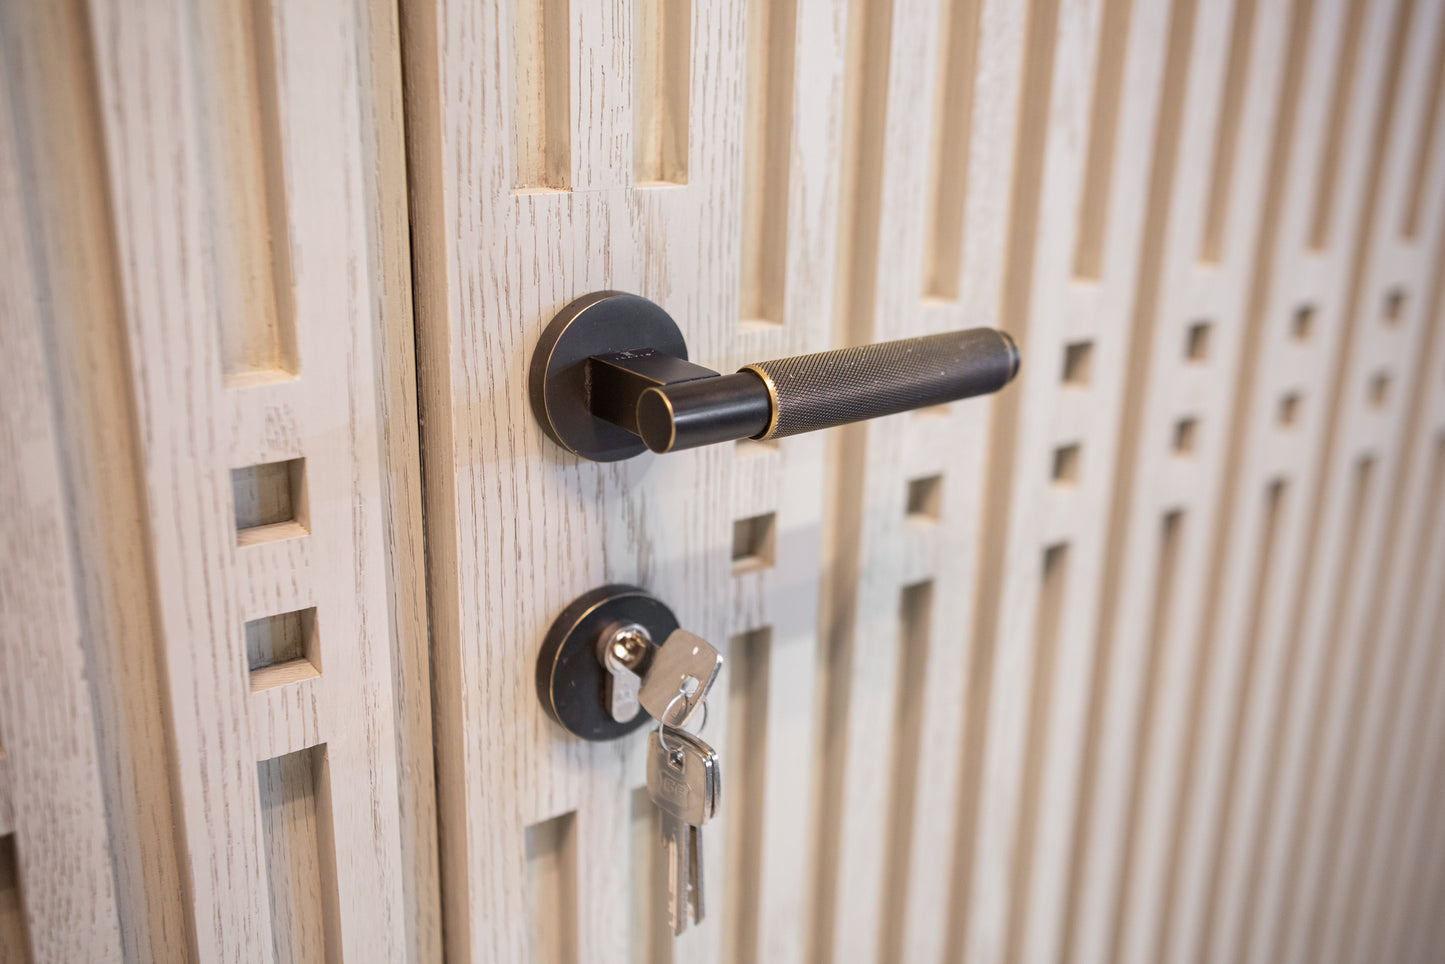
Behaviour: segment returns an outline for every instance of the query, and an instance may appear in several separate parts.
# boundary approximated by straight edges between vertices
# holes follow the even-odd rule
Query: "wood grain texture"
[[[1418,306],[1428,297],[1442,239],[1437,229],[1409,245],[1398,244],[1396,229],[1410,195],[1408,169],[1434,48],[1420,41],[1406,47],[1405,38],[1434,39],[1439,10],[1405,3],[1369,13],[1377,39],[1360,59],[1364,87],[1350,111],[1372,151],[1358,160],[1362,210],[1354,216],[1341,206],[1340,216],[1357,218],[1335,246],[1347,267],[1340,295],[1339,353],[1326,394],[1328,443],[1318,454],[1316,506],[1298,615],[1302,660],[1322,666],[1319,688],[1302,702],[1318,714],[1306,725],[1311,748],[1304,786],[1287,781],[1275,806],[1291,808],[1290,826],[1295,829],[1288,904],[1295,914],[1277,930],[1263,917],[1254,925],[1275,938],[1270,957],[1282,952],[1328,959],[1352,959],[1339,928],[1349,927],[1354,910],[1328,902],[1330,890],[1349,887],[1355,846],[1346,830],[1346,811],[1360,806],[1359,795],[1379,790],[1369,762],[1376,753],[1379,689],[1389,683],[1397,646],[1380,620],[1390,558],[1401,537],[1390,535],[1389,507],[1396,501],[1413,384],[1426,377],[1425,312],[1413,306],[1392,321],[1383,312],[1391,290],[1407,290]],[[1351,478],[1368,459],[1371,467],[1367,491],[1353,492]],[[1370,387],[1383,373],[1393,381],[1390,398],[1382,401]],[[1433,178],[1429,202],[1438,213],[1445,198],[1439,178]],[[1236,778],[1234,794],[1248,806],[1252,787]],[[1277,683],[1267,675],[1268,686],[1300,686],[1299,676]],[[1243,723],[1260,711],[1246,702],[1240,711]],[[1245,827],[1255,824],[1255,811],[1241,810]],[[1217,950],[1220,958],[1238,959],[1227,945]],[[1221,879],[1220,893],[1233,885]]]
[[[772,447],[729,446],[614,465],[587,464],[562,454],[541,435],[526,404],[525,372],[534,336],[560,306],[587,291],[611,287],[648,295],[672,312],[688,335],[690,356],[717,369],[825,346],[834,212],[830,163],[840,134],[836,111],[815,109],[838,94],[841,20],[832,4],[799,5],[786,257],[787,325],[741,329],[740,239],[747,24],[742,3],[696,5],[691,17],[687,184],[633,188],[633,79],[613,65],[633,62],[632,5],[573,7],[568,32],[571,103],[571,191],[513,193],[509,158],[527,118],[513,113],[514,5],[414,4],[407,7],[407,82],[433,635],[441,839],[448,958],[460,961],[531,959],[539,939],[529,920],[568,932],[589,961],[623,960],[643,935],[630,935],[630,815],[634,790],[644,782],[639,742],[583,747],[546,721],[532,689],[535,652],[550,621],[573,596],[607,581],[639,582],[669,603],[687,627],[719,643],[739,632],[770,626],[767,757],[762,794],[766,838],[757,894],[757,960],[801,960],[803,952],[807,825],[811,734],[823,439],[797,439]],[[563,908],[528,908],[524,843],[529,827],[572,812],[577,840],[576,920]],[[775,564],[734,577],[729,555],[733,521],[776,512]],[[706,863],[712,904],[707,921],[677,941],[676,959],[714,960],[718,954],[722,860]],[[725,853],[726,814],[709,828],[712,853]],[[476,739],[477,730],[512,734],[505,745]]]
[[[395,13],[384,4],[164,6],[89,5],[117,262],[128,380],[133,394],[146,536],[155,575],[155,624],[175,799],[189,958],[217,960],[289,959],[308,926],[269,902],[270,877],[287,872],[267,857],[257,765],[323,744],[328,790],[317,782],[313,847],[335,864],[320,880],[326,956],[435,959],[437,935],[429,804],[430,767],[425,688],[416,689],[424,628],[410,530],[418,517],[414,415],[406,398],[408,358]],[[274,266],[267,297],[294,313],[295,356],[237,379],[222,350],[237,326],[249,326],[241,265],[215,237],[258,249]],[[238,541],[231,472],[237,468],[304,458],[302,530]],[[244,623],[313,607],[312,672],[248,684]],[[268,225],[233,215],[235,181],[219,166],[217,151],[264,172]],[[219,83],[222,63],[252,79],[242,86]],[[410,826],[402,853],[402,809]],[[393,674],[393,657],[411,672]]]
[[[361,31],[367,42],[358,55],[359,84],[370,96],[362,99],[360,130],[362,152],[373,161],[364,167],[364,195],[369,199],[367,227],[372,323],[377,334],[371,345],[378,375],[377,412],[383,446],[377,451],[386,565],[392,684],[397,744],[399,811],[407,959],[425,964],[442,960],[430,667],[415,334],[413,315],[399,11],[386,0],[371,0],[359,9]]]
[[[1445,606],[1445,10],[1428,0],[627,0],[331,0],[325,3],[71,0],[0,8],[0,230],[5,246],[0,396],[0,957],[45,960],[767,961],[1346,961],[1439,959],[1445,894]],[[1023,348],[1023,372],[1002,394],[825,433],[597,465],[566,456],[537,429],[525,390],[536,335],[570,299],[604,287],[639,292],[674,314],[697,362],[725,371],[771,357],[984,324],[1006,328]],[[724,754],[724,813],[707,827],[708,918],[676,941],[667,934],[639,736],[611,745],[580,744],[545,719],[532,667],[549,622],[575,595],[613,580],[643,584],[728,654],[706,734]],[[767,518],[767,558],[734,564],[734,524]]]
[[[78,598],[72,523],[67,507],[62,445],[53,416],[53,383],[47,355],[44,293],[50,283],[38,251],[41,229],[30,220],[44,215],[27,207],[24,185],[29,178],[23,120],[8,97],[0,107],[0,242],[9,253],[0,292],[0,366],[0,538],[6,563],[0,575],[0,740],[5,788],[5,836],[0,843],[0,954],[36,961],[121,961],[121,941],[94,723]],[[25,35],[8,15],[4,22],[8,69],[11,44]]]
[[[2,836],[0,840],[0,959],[17,964],[24,964],[31,960],[25,910],[22,904],[13,836]]]
[[[46,363],[51,373],[51,411],[60,451],[77,593],[75,604],[90,679],[116,901],[125,955],[129,960],[184,960],[187,944],[181,908],[166,734],[155,645],[152,583],[131,398],[104,175],[104,156],[87,23],[80,2],[9,7],[3,30],[28,178],[27,222],[46,339]]]
[[[978,579],[983,457],[989,443],[990,400],[972,400],[937,412],[906,415],[836,433],[827,555],[833,562],[820,624],[827,651],[816,829],[814,952],[821,959],[844,959],[855,953],[933,959],[944,953],[951,907],[960,899],[948,856],[971,829],[955,804],[968,777],[964,715],[978,705],[967,698],[981,653],[966,632],[976,604],[961,588]],[[851,12],[849,152],[845,159],[835,343],[849,345],[994,322],[1003,265],[994,241],[1004,229],[1011,155],[989,151],[985,145],[1010,143],[1015,118],[997,106],[1017,96],[1020,20],[1013,4],[860,5]],[[921,264],[930,241],[925,211],[940,200],[916,189],[934,181],[938,155],[916,147],[929,141],[934,114],[910,106],[934,102],[948,52],[938,28],[945,16],[977,18],[980,83],[968,91],[974,103],[940,103],[938,115],[970,112],[967,177],[956,263],[940,269],[958,277],[957,299],[923,301]],[[909,638],[900,609],[900,591],[925,579],[933,582],[926,639]],[[937,520],[906,518],[909,482],[937,476],[939,488]],[[924,646],[912,674],[905,650]]]
[[[709,473],[741,471],[723,449],[633,464],[577,466],[538,438],[520,392],[534,334],[561,303],[605,283],[652,294],[681,317],[709,361],[718,347],[792,335],[802,318],[771,302],[800,276],[830,295],[808,304],[811,337],[837,346],[983,323],[1006,327],[1024,347],[1024,375],[998,398],[851,428],[827,436],[822,469],[786,461],[809,439],[755,456],[784,460],[766,484],[823,492],[809,827],[800,839],[774,831],[783,816],[768,809],[730,851],[805,869],[785,955],[726,943],[729,959],[790,959],[795,934],[810,960],[1307,959],[1324,949],[1351,960],[1382,944],[1437,938],[1395,889],[1436,882],[1433,856],[1394,870],[1389,846],[1427,847],[1437,722],[1424,587],[1438,584],[1429,553],[1401,535],[1433,518],[1428,282],[1437,166],[1421,160],[1434,130],[1438,12],[1428,3],[857,0],[800,6],[792,34],[776,3],[693,8],[688,187],[624,191],[634,154],[626,95],[641,68],[651,97],[660,69],[637,48],[666,29],[636,12],[651,8],[571,9],[566,42],[571,192],[510,193],[508,151],[544,133],[537,112],[517,113],[507,48],[534,6],[409,9],[406,32],[448,921],[461,959],[517,958],[531,946],[524,913],[524,829],[560,814],[577,813],[577,946],[606,959],[627,953],[619,889],[628,753],[556,742],[525,686],[534,644],[552,614],[573,595],[605,578],[667,587],[732,631],[773,626],[760,735],[732,720],[726,731],[765,748],[774,781],[777,616],[759,619],[722,565],[690,565],[698,551],[721,560],[732,519],[778,510],[767,489],[738,502],[717,499]],[[826,233],[801,256],[794,209],[764,222],[758,170],[779,171],[773,138],[789,114],[764,86],[792,70],[791,123],[832,125],[824,160],[803,153],[796,130],[785,189],[812,198]],[[738,33],[749,16],[796,45],[751,53],[748,84],[740,83]],[[729,247],[713,241],[741,217],[744,340],[737,342]],[[785,279],[757,262],[787,224]],[[478,747],[474,728],[526,724],[525,735]],[[1391,833],[1375,805],[1395,807],[1404,826]],[[733,692],[732,712],[757,705],[758,694]]]

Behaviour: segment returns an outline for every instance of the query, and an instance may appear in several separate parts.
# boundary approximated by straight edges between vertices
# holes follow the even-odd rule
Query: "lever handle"
[[[1021,360],[1015,342],[1001,330],[978,328],[759,362],[724,376],[688,362],[681,332],[661,308],[637,296],[602,291],[572,303],[548,326],[532,363],[532,400],[539,420],[556,441],[584,457],[605,461],[631,457],[646,448],[663,453],[742,438],[774,439],[944,403],[999,390],[1015,377]]]
[[[643,391],[636,406],[639,434],[652,451],[662,453],[738,438],[775,439],[922,408],[996,391],[1012,380],[1020,365],[1018,349],[1008,334],[995,329],[977,328],[772,360],[747,365],[735,375],[651,387]]]

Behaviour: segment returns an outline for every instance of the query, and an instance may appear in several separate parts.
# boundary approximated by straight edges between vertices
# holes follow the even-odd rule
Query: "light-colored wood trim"
[[[0,355],[0,527],[6,560],[0,575],[0,743],[4,833],[12,834],[17,881],[7,881],[7,897],[19,892],[21,924],[13,928],[8,906],[3,952],[38,960],[122,961],[122,942],[102,784],[102,771],[88,671],[81,600],[86,588],[78,577],[76,521],[68,504],[62,428],[56,421],[57,385],[46,332],[58,319],[47,312],[55,279],[45,263],[46,234],[74,226],[48,198],[27,190],[49,145],[30,141],[51,133],[23,112],[65,103],[75,88],[41,92],[36,64],[16,56],[25,40],[65,47],[65,19],[46,24],[9,9],[1,22],[7,90],[15,91],[0,107],[0,243],[7,252],[0,289],[3,346]],[[11,946],[21,930],[28,936],[29,948]]]
[[[155,577],[157,643],[168,724],[190,958],[251,962],[318,934],[327,956],[436,959],[435,876],[429,813],[430,745],[424,675],[425,620],[416,563],[417,461],[407,346],[409,328],[395,10],[385,4],[116,5],[89,4],[128,367],[139,443],[139,472]],[[231,470],[261,463],[304,458],[304,532],[284,540],[238,540],[231,504]],[[301,672],[279,665],[251,679],[242,640],[246,621],[312,607],[317,649]],[[274,863],[309,853],[321,859],[317,902],[273,902],[285,870]],[[277,351],[245,354],[246,372],[220,346],[273,337]],[[276,305],[274,324],[239,336],[232,329],[266,321],[246,306],[257,300]],[[257,290],[238,274],[259,257],[272,267]],[[299,822],[278,831],[275,792],[308,804],[278,812]],[[245,198],[227,195],[237,165],[251,171]],[[258,764],[285,786],[263,798],[258,791]],[[263,207],[265,218],[235,216],[240,203]]]

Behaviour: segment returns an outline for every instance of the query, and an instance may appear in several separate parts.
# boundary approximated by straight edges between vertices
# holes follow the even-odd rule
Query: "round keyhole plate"
[[[545,638],[537,661],[536,680],[539,698],[547,713],[571,734],[592,741],[612,740],[636,731],[651,719],[642,709],[630,722],[618,723],[608,710],[606,685],[610,674],[597,657],[598,636],[618,624],[635,623],[643,626],[654,641],[663,642],[680,625],[668,606],[639,587],[613,583],[587,592],[568,605],[554,621]]]

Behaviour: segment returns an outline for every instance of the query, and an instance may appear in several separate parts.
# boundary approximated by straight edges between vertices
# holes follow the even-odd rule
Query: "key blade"
[[[670,846],[669,889],[669,917],[674,936],[682,934],[689,926],[689,877],[691,860],[689,827],[676,818],[670,816],[664,817],[669,825]]]
[[[694,923],[701,923],[704,917],[703,879],[702,870],[702,839],[701,826],[689,825],[685,828],[689,839],[689,870],[690,902]]]

